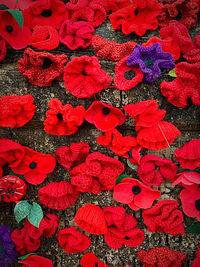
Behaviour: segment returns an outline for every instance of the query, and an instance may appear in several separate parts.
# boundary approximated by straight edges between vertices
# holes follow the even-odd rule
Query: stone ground
[[[66,91],[63,82],[55,82],[52,87],[46,87],[40,88],[29,83],[28,80],[19,74],[17,66],[17,60],[23,57],[23,50],[17,51],[10,49],[5,60],[0,66],[0,96],[14,94],[18,95],[29,94],[33,95],[37,109],[34,118],[28,124],[21,128],[13,129],[4,128],[0,129],[0,137],[9,138],[42,153],[48,153],[54,155],[56,149],[64,145],[69,145],[73,142],[77,142],[84,141],[88,142],[91,148],[91,152],[98,151],[113,157],[117,157],[110,150],[96,144],[96,137],[100,135],[100,131],[88,123],[85,122],[79,129],[77,133],[71,136],[62,137],[52,136],[43,131],[43,123],[50,99],[56,97],[61,100],[63,104],[69,103],[73,105],[83,104],[87,109],[94,99],[78,99],[74,97]],[[53,259],[54,266],[62,267],[73,266],[73,267],[80,266],[80,259],[86,251],[95,253],[99,259],[112,266],[130,265],[131,266],[142,266],[135,253],[141,249],[148,249],[158,246],[165,246],[175,250],[181,251],[187,253],[187,258],[183,266],[190,266],[195,256],[195,250],[200,247],[200,240],[197,235],[191,234],[186,234],[174,237],[163,233],[150,233],[147,231],[141,215],[141,211],[135,212],[125,205],[120,204],[113,200],[112,195],[112,191],[105,191],[97,195],[86,193],[82,194],[74,205],[69,209],[62,211],[57,211],[51,210],[42,205],[43,211],[54,213],[61,219],[59,229],[75,225],[74,218],[76,211],[86,203],[93,203],[98,205],[103,208],[111,205],[116,206],[118,205],[126,207],[127,212],[134,215],[138,221],[139,227],[145,231],[145,240],[140,246],[135,248],[123,247],[117,250],[111,249],[104,241],[102,236],[89,235],[92,241],[92,245],[83,253],[67,254],[60,247],[57,240],[56,235],[49,238],[42,238],[40,247],[36,254]],[[161,81],[172,79],[165,73],[161,78],[151,84],[143,82],[130,91],[122,92],[118,90],[108,89],[101,92],[97,95],[97,99],[121,108],[128,103],[135,103],[149,99],[154,99],[159,103],[160,107],[167,110],[166,120],[174,123],[182,132],[181,136],[168,148],[154,154],[173,159],[173,151],[194,138],[199,138],[200,124],[200,108],[190,103],[186,109],[180,109],[175,107],[168,103],[161,93],[159,87]],[[159,36],[159,30],[149,32],[143,37],[138,37],[133,34],[125,37],[120,31],[113,31],[110,23],[107,19],[95,32],[106,39],[122,43],[129,40],[132,40],[141,44],[147,40],[150,36]],[[37,190],[50,182],[63,180],[70,181],[69,173],[60,166],[57,165],[55,169],[41,185],[36,186],[28,185],[28,191],[25,199],[33,201],[39,202]],[[23,224],[18,225],[13,215],[14,204],[8,204],[0,203],[1,213],[0,220],[0,224],[8,225],[13,228],[21,228]],[[88,55],[96,55],[92,47],[85,50],[71,51],[63,45],[61,45],[51,53],[57,54],[66,53],[70,59],[75,56]],[[164,183],[161,187],[162,195],[162,199],[174,199],[180,201],[178,197],[181,188],[177,187],[174,188],[170,183]],[[119,128],[120,132],[125,135],[135,135],[134,128],[134,120],[128,119],[126,123]],[[114,78],[114,71],[115,63],[99,58],[102,68]],[[123,158],[118,158],[126,165],[126,173],[131,175],[136,178],[138,174],[130,169]],[[196,220],[184,216],[184,225],[188,226]],[[200,28],[199,23],[198,26],[190,32],[192,37],[198,33]],[[145,154],[151,154],[153,151],[146,151]],[[19,266],[17,263],[11,266]]]

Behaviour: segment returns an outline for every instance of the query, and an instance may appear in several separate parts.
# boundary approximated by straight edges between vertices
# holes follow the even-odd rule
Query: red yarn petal
[[[125,183],[120,183],[118,184],[114,187],[113,198],[117,201],[121,203],[130,204],[128,203],[132,202],[134,196],[133,195],[132,190],[133,184],[126,183],[124,182]]]
[[[1,62],[5,59],[7,51],[6,42],[4,39],[3,40],[1,36],[0,39],[0,62]]]
[[[46,237],[52,236],[55,232],[59,225],[60,221],[58,217],[59,216],[55,216],[57,215],[46,213],[48,214],[45,214],[41,221],[39,227],[40,232],[41,230],[41,235],[45,236]]]
[[[161,192],[159,190],[155,190],[150,188],[146,188],[142,189],[142,194],[136,195],[134,199],[134,204],[138,207],[142,208],[143,209],[147,209],[151,207],[154,201],[160,197],[161,196]]]
[[[22,267],[43,267],[41,266],[49,267],[53,267],[53,262],[49,259],[36,255],[30,255],[23,260],[18,261],[18,263],[24,264],[23,265]]]
[[[197,186],[197,189],[183,189],[179,195],[181,200],[183,212],[188,216],[193,218],[196,217],[197,217],[198,221],[200,221],[200,211],[196,208],[195,201],[199,199],[200,199],[200,191]]]
[[[95,263],[98,267],[109,267],[108,265],[103,263],[91,252],[92,253],[88,253],[84,254],[82,258],[81,259],[80,263],[82,267],[95,267]]]

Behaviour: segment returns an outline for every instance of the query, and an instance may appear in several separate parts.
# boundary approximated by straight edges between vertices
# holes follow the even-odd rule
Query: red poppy
[[[71,135],[77,132],[79,127],[83,122],[84,121],[85,109],[83,106],[76,106],[74,109],[71,104],[67,104],[63,106],[60,100],[56,98],[54,98],[50,100],[48,104],[51,109],[46,112],[47,119],[43,122],[45,126],[44,129],[47,133],[60,136],[63,135]]]
[[[67,64],[64,71],[64,78],[66,90],[68,90],[70,93],[79,98],[88,98],[101,91],[108,86],[111,81],[111,77],[105,72],[102,70],[97,57],[93,56],[92,57],[86,56],[82,56],[80,57],[75,57],[68,63]]]
[[[12,128],[17,127],[21,127],[31,120],[33,118],[36,108],[35,104],[34,106],[33,103],[34,99],[31,95],[27,94],[29,95],[17,96],[13,95],[0,97],[0,127],[10,127]]]
[[[188,50],[183,56],[187,61],[193,63],[200,62],[200,35],[196,35],[193,41],[193,45],[192,49]]]
[[[189,187],[194,185],[197,184],[199,185],[200,183],[200,173],[193,171],[189,172],[182,172],[177,174],[174,178],[173,185],[177,185],[178,184],[184,187]]]
[[[131,4],[131,1],[129,0],[106,0],[108,1],[102,0],[96,0],[102,5],[103,5],[106,10],[106,12],[114,12],[127,6]]]
[[[0,178],[1,178],[3,174],[3,170],[1,166],[0,168]]]
[[[70,0],[69,2],[67,1],[66,6],[69,10],[73,11],[74,10],[78,10],[86,6],[88,2],[88,0],[77,0],[75,1],[71,0],[73,1]],[[65,0],[63,0],[65,1],[67,0]]]
[[[52,182],[49,184],[39,189],[38,192],[39,198],[41,203],[46,206],[52,209],[59,210],[63,210],[70,207],[75,203],[78,198],[80,194],[76,189],[76,188],[67,182],[66,181],[62,181],[60,182]]]
[[[0,62],[1,62],[5,59],[7,51],[6,42],[4,39],[2,39],[1,35],[0,38]]]
[[[192,263],[191,267],[199,267],[200,265],[200,247],[197,251],[196,249],[196,257]]]
[[[53,263],[50,259],[36,255],[30,255],[23,260],[19,260],[18,263],[24,264],[23,265],[22,267],[35,267],[33,266],[41,267],[45,266],[46,267],[53,267]]]
[[[131,54],[137,43],[131,41],[120,44],[113,41],[109,41],[98,35],[94,35],[92,39],[92,45],[97,54],[97,56],[102,58],[107,59],[114,61],[118,61]]]
[[[59,218],[55,214],[51,214],[47,213],[48,214],[45,214],[40,223],[39,227],[39,231],[40,231],[42,236],[49,237],[53,235],[56,231],[58,227],[60,222]]]
[[[79,142],[81,143],[73,143],[69,146],[63,146],[56,150],[55,155],[56,158],[59,164],[61,165],[67,170],[78,165],[84,161],[86,161],[85,160],[89,153],[89,147],[88,143],[84,142]]]
[[[63,80],[64,66],[67,60],[67,56],[63,54],[59,55],[54,55],[47,52],[36,52],[31,49],[32,48],[27,48],[24,53],[24,57],[19,60],[18,61],[18,65],[19,71],[23,76],[28,78],[30,83],[41,87],[46,86],[51,86],[53,80],[61,81]]]
[[[135,211],[140,209],[147,209],[151,207],[154,201],[154,200],[158,199],[161,195],[161,191],[153,189],[147,186],[138,180],[137,179],[129,178],[123,178],[120,184],[115,185],[113,194],[113,198],[118,202],[128,204],[129,207]]]
[[[15,167],[11,167],[14,173],[16,173],[24,176],[27,182],[31,184],[36,185],[42,183],[45,179],[48,173],[50,173],[54,170],[56,163],[56,161],[54,157],[48,154],[43,154],[35,151],[29,148],[24,146],[23,148],[25,152],[25,155],[22,161]]]
[[[91,241],[88,236],[87,236],[79,231],[74,227],[70,227],[60,230],[59,231],[57,237],[60,245],[65,251],[67,253],[74,253],[81,252],[85,250],[91,245]]]
[[[89,253],[84,254],[82,258],[81,257],[80,265],[83,267],[97,267],[95,266],[102,267],[110,267],[106,264],[105,264],[98,259],[95,255],[95,254],[91,252]]]
[[[113,107],[100,101],[94,101],[90,107],[88,109],[85,114],[85,120],[93,124],[95,124],[96,128],[97,128],[102,131],[108,131],[113,129],[117,126],[121,125],[125,122],[126,118],[126,115],[122,113],[120,109]]]

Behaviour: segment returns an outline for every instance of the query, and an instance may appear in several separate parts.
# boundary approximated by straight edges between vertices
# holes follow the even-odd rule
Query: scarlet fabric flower
[[[129,0],[105,0],[107,1],[103,0],[99,0],[98,2],[102,5],[103,5],[106,10],[106,12],[111,12],[109,11],[113,12],[123,8],[131,4],[131,1]]]
[[[74,186],[65,181],[60,181],[62,182],[53,182],[39,189],[38,192],[39,198],[41,203],[46,206],[52,209],[61,210],[63,210],[72,206],[76,201],[79,196],[79,193]]]
[[[36,52],[31,49],[32,48],[27,48],[24,53],[24,57],[19,60],[18,61],[18,65],[19,71],[23,76],[28,78],[30,83],[41,87],[46,86],[51,86],[53,80],[61,81],[63,80],[64,66],[67,60],[67,56],[63,54],[59,55],[54,55],[47,52]]]
[[[166,247],[155,247],[152,249],[150,249],[146,251],[144,250],[140,250],[137,254],[140,260],[143,264],[146,267],[154,267],[158,266],[167,267],[172,266],[181,267],[186,257],[185,253],[177,251],[172,250]]]
[[[115,71],[114,83],[117,89],[124,91],[129,90],[133,88],[143,80],[144,74],[136,67],[131,67],[127,66],[126,62],[128,58],[129,57],[126,57],[122,59],[116,64]]]
[[[0,201],[9,202],[18,202],[26,193],[27,187],[25,182],[17,177],[18,176],[10,175],[6,175],[8,176],[1,177],[0,180]]]
[[[1,166],[0,168],[0,178],[1,178],[3,174],[3,170]]]
[[[33,28],[33,32],[30,39],[29,45],[30,45],[40,50],[44,50],[42,49],[48,50],[52,50],[58,47],[59,43],[59,36],[57,30],[51,26],[46,25],[40,26],[41,25],[37,25]]]
[[[85,49],[86,48],[90,46],[92,42],[92,37],[94,33],[94,29],[92,26],[92,25],[85,21],[79,21],[72,23],[72,21],[70,20],[65,20],[62,25],[59,32],[59,35],[61,43],[63,43],[71,50],[75,50],[81,48]]]
[[[63,146],[56,150],[55,155],[56,158],[59,164],[65,168],[67,170],[78,165],[84,161],[86,161],[85,160],[89,153],[89,147],[88,143],[84,142],[79,142],[81,143],[73,143],[69,146]]]
[[[74,109],[71,104],[67,104],[63,106],[60,100],[56,98],[54,98],[50,100],[48,104],[51,109],[46,112],[47,119],[43,122],[45,126],[44,129],[47,133],[60,136],[63,135],[71,135],[77,132],[79,127],[83,122],[84,121],[85,109],[83,106],[76,106]]]
[[[113,249],[117,249],[121,248],[123,244],[126,246],[131,247],[135,247],[140,245],[144,240],[144,232],[141,230],[137,228],[137,222],[135,218],[130,214],[126,214],[125,208],[121,207],[114,207],[110,206],[112,207],[105,207],[103,210],[106,221],[108,226],[108,230],[104,235],[104,239],[107,244]]]
[[[119,109],[111,106],[111,105],[103,103],[104,102],[98,101],[94,101],[90,107],[88,109],[85,114],[85,120],[86,120],[91,123],[95,124],[96,128],[97,128],[102,131],[108,131],[113,129],[117,126],[121,125],[125,122],[126,118],[126,115],[122,113],[123,112]]]
[[[192,49],[187,51],[183,56],[187,61],[193,63],[200,62],[200,35],[196,35],[193,41],[193,45]]]
[[[30,255],[23,260],[19,260],[18,263],[24,264],[23,265],[22,267],[35,267],[33,266],[41,267],[45,266],[46,267],[53,267],[53,263],[50,259],[36,255]]]
[[[75,167],[70,171],[71,181],[72,184],[77,187],[77,190],[81,192],[87,192],[97,194],[104,190],[110,190],[114,188],[116,178],[121,174],[122,174],[124,170],[124,166],[121,162],[116,159],[97,152],[93,153],[90,153],[85,162]]]
[[[135,211],[140,209],[147,209],[151,207],[154,201],[154,200],[158,199],[161,195],[161,191],[153,189],[143,184],[143,183],[136,179],[130,178],[123,178],[121,182],[114,187],[113,198],[117,201],[121,203],[128,204],[129,207]]]
[[[33,103],[34,99],[29,93],[28,95],[18,96],[15,95],[5,96],[0,97],[0,127],[10,127],[12,128],[17,127],[21,127],[31,120],[33,118],[36,108],[35,104],[34,106]]]
[[[193,171],[189,172],[182,172],[177,174],[174,178],[173,185],[177,185],[178,184],[184,187],[189,187],[194,185],[197,184],[199,185],[200,183],[200,173]]]
[[[109,41],[98,35],[94,35],[92,39],[92,45],[97,54],[97,56],[102,58],[107,59],[114,61],[118,61],[125,57],[129,56],[135,47],[137,43],[131,41],[120,44],[113,41]]]
[[[158,26],[158,22],[157,17],[161,12],[161,8],[159,3],[155,0],[151,1],[147,0],[144,2],[140,2],[142,1],[138,0],[136,1],[135,1],[130,5],[113,13],[109,16],[113,29],[118,30],[122,29],[122,32],[127,35],[133,32],[135,32],[137,35],[142,36],[146,33],[147,30],[155,30]]]
[[[196,250],[196,257],[192,263],[191,267],[196,267],[200,266],[200,249]]]
[[[142,158],[140,162],[140,166],[138,166],[137,171],[140,178],[144,183],[151,186],[152,185],[159,186],[162,184],[163,180],[168,180],[172,181],[172,180],[176,174],[177,170],[177,166],[170,160],[165,158],[163,159],[155,155],[147,155]]]
[[[66,90],[68,90],[70,93],[79,98],[88,98],[101,91],[108,86],[111,81],[111,77],[105,72],[102,70],[97,57],[93,56],[92,57],[86,56],[83,56],[79,57],[74,57],[66,66],[64,72],[64,78]]]
[[[99,267],[110,267],[106,264],[105,264],[98,259],[95,255],[95,254],[91,252],[89,253],[84,254],[82,258],[81,257],[80,265],[83,267],[95,267],[95,265]]]
[[[176,208],[180,205],[177,201],[173,200],[162,200],[154,205],[153,208],[146,210],[142,212],[142,216],[147,226],[147,230],[150,232],[164,232],[170,234],[174,236],[183,234],[185,233],[185,229],[183,223],[184,219],[183,217],[183,213],[179,210]]]
[[[42,236],[49,237],[53,235],[56,231],[57,227],[58,228],[60,221],[58,217],[59,216],[55,216],[57,215],[46,213],[48,214],[45,214],[40,223],[39,227],[39,231],[40,231]]]
[[[5,59],[7,51],[6,43],[4,39],[3,40],[1,36],[0,39],[0,62],[1,62]]]
[[[22,161],[15,167],[11,167],[14,173],[21,174],[19,175],[24,175],[26,181],[34,185],[36,185],[42,183],[45,179],[48,173],[50,173],[54,170],[56,163],[56,161],[54,157],[48,154],[43,154],[35,151],[29,148],[24,146],[23,148],[25,152],[25,155]]]
[[[81,252],[85,250],[91,245],[91,241],[88,236],[85,235],[79,231],[74,227],[68,227],[70,228],[66,228],[59,231],[57,236],[60,246],[68,253],[74,253]]]

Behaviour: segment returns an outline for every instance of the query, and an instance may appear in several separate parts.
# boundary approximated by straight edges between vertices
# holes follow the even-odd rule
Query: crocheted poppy
[[[79,231],[74,227],[70,227],[61,230],[60,229],[57,235],[58,241],[60,245],[65,251],[67,253],[74,253],[81,252],[85,250],[91,245],[91,241],[88,236],[87,236]]]
[[[116,64],[115,71],[114,83],[117,89],[124,91],[134,88],[135,86],[143,80],[144,74],[136,67],[128,67],[126,63],[128,57],[126,57],[122,59]]]
[[[172,266],[181,267],[186,257],[185,253],[177,251],[172,250],[166,247],[155,247],[146,251],[144,250],[140,250],[137,254],[140,260],[143,264],[146,267],[154,267],[158,266],[167,267]]]
[[[75,203],[78,198],[80,194],[79,193],[74,186],[65,181],[60,181],[62,182],[52,182],[49,184],[39,189],[38,192],[39,198],[41,203],[46,206],[52,209],[59,210],[63,210],[70,207]]]
[[[108,131],[113,129],[117,126],[121,125],[125,122],[126,118],[126,115],[119,109],[111,106],[100,101],[94,101],[90,107],[88,109],[85,114],[85,120],[95,125],[97,129],[101,130],[102,131]]]
[[[137,43],[131,41],[120,44],[113,41],[109,41],[105,39],[98,35],[94,35],[92,39],[92,45],[97,54],[97,56],[102,58],[114,61],[118,61],[127,56],[129,56],[135,47]]]
[[[114,188],[116,178],[123,173],[124,169],[124,165],[118,160],[97,152],[93,153],[90,153],[85,162],[75,167],[70,171],[71,181],[72,184],[77,187],[76,189],[81,192],[87,192],[97,194],[104,190],[110,190]]]
[[[146,32],[148,30],[155,30],[158,26],[158,22],[157,17],[161,12],[161,8],[159,3],[155,0],[149,1],[151,0],[147,0],[144,2],[139,1],[141,0],[136,0],[130,5],[113,13],[109,16],[113,29],[117,30],[121,29],[123,33],[127,35],[133,32],[140,36],[143,36]]]
[[[187,187],[189,187],[195,184],[200,184],[200,173],[193,171],[188,172],[186,171],[187,172],[182,172],[177,174],[174,178],[173,185],[177,185],[178,184],[186,188]]]
[[[168,180],[172,181],[172,180],[176,174],[177,170],[177,168],[176,164],[171,161],[171,160],[164,158],[163,159],[155,155],[147,155],[142,158],[140,162],[140,166],[138,166],[137,171],[140,178],[144,183],[151,186],[152,185],[159,186],[162,184],[163,180]]]
[[[46,118],[44,122],[45,127],[44,128],[44,129],[47,133],[60,136],[65,135],[71,135],[77,132],[79,127],[83,122],[84,121],[85,109],[82,105],[74,107],[70,104],[62,105],[61,101],[56,98],[54,98],[50,100],[48,104],[51,109],[46,112]]]
[[[40,50],[52,50],[58,47],[59,43],[59,36],[57,30],[51,26],[46,25],[40,26],[41,25],[37,25],[33,28],[33,32],[30,39],[29,45],[30,45]]]
[[[51,260],[47,258],[36,255],[30,255],[23,260],[19,260],[18,263],[20,263],[24,265],[21,267],[31,267],[36,266],[41,267],[39,266],[43,267],[41,266],[49,267],[53,267],[53,263],[52,260]]]
[[[200,35],[196,35],[193,41],[193,45],[192,49],[188,50],[183,56],[186,60],[192,63],[200,62]]]
[[[15,167],[11,167],[14,173],[18,174],[23,175],[28,183],[35,185],[39,184],[43,182],[47,176],[47,174],[52,172],[54,170],[56,163],[56,161],[54,157],[48,154],[43,154],[35,151],[29,148],[24,146],[23,148],[25,152],[25,154],[23,160]]]
[[[69,146],[63,146],[56,150],[55,155],[56,158],[59,164],[65,168],[67,170],[78,165],[84,161],[86,161],[85,160],[89,153],[89,147],[88,143],[84,142],[79,142],[81,143],[73,143]]]
[[[56,231],[58,227],[60,222],[59,218],[55,214],[51,214],[47,213],[48,214],[45,214],[40,223],[39,227],[39,231],[40,231],[42,236],[49,237],[55,234]]]
[[[26,184],[23,180],[18,178],[17,176],[12,175],[8,175],[3,177],[0,179],[0,201],[9,202],[18,202],[26,193],[27,188]]]
[[[59,34],[60,42],[65,44],[70,50],[75,50],[81,48],[85,49],[86,48],[90,46],[92,42],[92,37],[95,31],[91,24],[85,21],[79,21],[72,23],[73,22],[69,20],[65,20],[62,25],[60,29]]]
[[[75,219],[76,224],[87,232],[93,234],[103,234],[107,232],[107,226],[104,215],[103,211],[100,207],[93,204],[87,204],[83,206],[76,212]]]
[[[183,234],[185,233],[185,229],[183,223],[184,218],[183,217],[183,213],[179,210],[176,208],[180,205],[177,201],[173,200],[162,200],[154,205],[153,208],[146,210],[142,212],[142,216],[147,226],[147,230],[150,232],[164,232],[170,234],[174,236]]]
[[[0,62],[1,62],[5,59],[7,51],[6,43],[5,40],[0,37]]]
[[[61,81],[63,80],[64,66],[67,60],[67,56],[63,54],[59,55],[54,55],[47,52],[36,52],[31,49],[32,48],[27,48],[24,52],[24,57],[19,60],[18,61],[18,65],[19,71],[23,76],[28,78],[30,83],[41,87],[46,86],[51,86],[53,81],[54,80]]]
[[[17,127],[21,127],[31,120],[33,118],[36,108],[35,104],[34,106],[33,103],[34,99],[29,93],[28,95],[18,96],[13,95],[0,97],[0,127],[10,127],[12,128]]]
[[[75,57],[68,63],[67,64],[64,71],[64,78],[66,90],[68,90],[70,93],[79,98],[88,98],[101,91],[108,86],[111,81],[111,77],[105,72],[102,70],[97,57],[93,56],[92,57],[86,56],[82,56],[80,57]]]
[[[105,207],[103,210],[106,221],[108,226],[108,230],[104,235],[104,239],[108,246],[109,246],[114,249],[118,249],[122,247],[124,243],[124,245],[130,247],[135,247],[140,245],[144,240],[144,232],[140,229],[137,228],[137,222],[135,218],[130,214],[126,214],[125,208],[121,207],[114,207],[110,206],[112,207]]]
[[[3,170],[1,166],[0,168],[0,178],[1,178],[3,174]]]
[[[80,265],[83,267],[97,267],[95,266],[102,267],[110,267],[106,264],[105,264],[98,259],[95,255],[95,254],[91,252],[89,253],[84,254],[82,258],[81,257]]]
[[[196,267],[200,266],[200,249],[196,250],[196,257],[192,263],[191,267]]]
[[[156,43],[148,47],[145,47],[138,45],[136,47],[128,58],[126,62],[127,66],[138,66],[141,71],[145,74],[145,77],[146,81],[151,82],[155,81],[161,74],[161,69],[165,69],[169,70],[175,67],[175,63],[173,58],[171,54],[167,53],[162,50],[161,44],[157,43]]]
[[[16,251],[14,249],[15,245],[12,240],[11,241],[10,235],[12,231],[13,230],[9,227],[4,225],[0,225],[0,249],[1,247],[0,254],[0,265],[5,267],[9,267],[12,262],[16,259],[18,255]]]
[[[154,200],[158,199],[161,195],[161,191],[153,189],[147,186],[138,180],[137,179],[129,178],[123,178],[121,182],[114,187],[113,198],[117,201],[121,203],[128,204],[129,207],[135,211],[140,209],[147,209],[151,207],[154,201]]]

